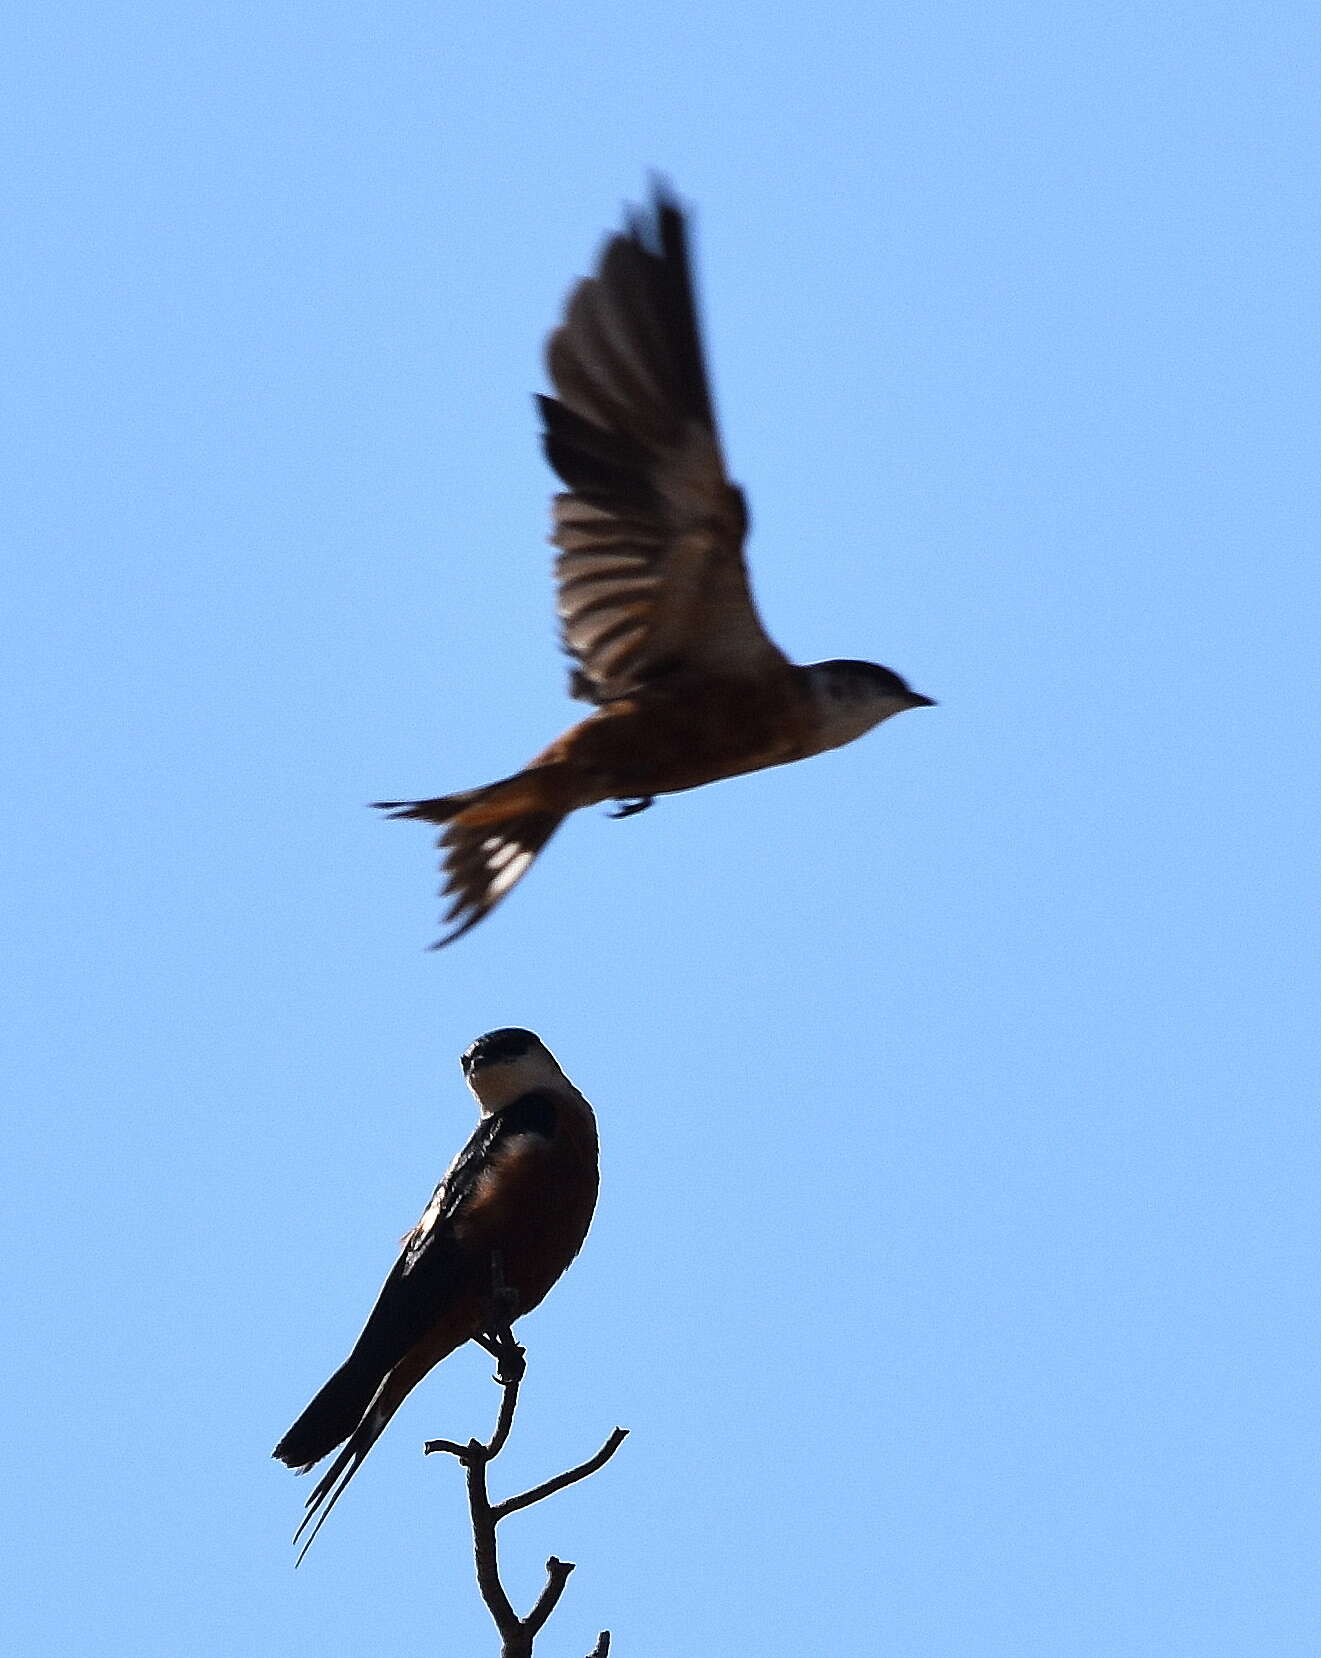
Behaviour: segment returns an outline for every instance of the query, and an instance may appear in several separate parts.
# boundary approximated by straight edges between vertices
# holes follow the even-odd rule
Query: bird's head
[[[565,1078],[554,1057],[535,1034],[525,1029],[511,1027],[496,1030],[479,1037],[463,1054],[460,1062],[469,1087],[477,1100],[483,1115],[489,1115],[531,1090],[564,1085]]]
[[[933,699],[912,690],[903,678],[886,667],[866,661],[833,660],[809,665],[806,670],[816,699],[823,732],[827,738],[824,747],[837,747],[851,741],[876,725],[896,714],[913,708],[934,706]]]

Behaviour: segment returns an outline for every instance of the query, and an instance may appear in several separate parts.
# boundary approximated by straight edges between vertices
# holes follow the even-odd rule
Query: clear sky
[[[7,24],[4,538],[18,571],[6,608],[5,988],[12,1038],[4,1240],[7,1577],[0,1637],[27,1655],[491,1653],[455,1467],[421,1459],[421,1439],[485,1431],[496,1401],[474,1348],[414,1394],[295,1575],[288,1541],[306,1492],[269,1449],[349,1346],[404,1233],[473,1120],[456,1056],[481,1031],[512,1022],[537,1029],[599,1109],[605,1174],[598,1219],[580,1262],[532,1320],[527,1398],[500,1490],[591,1452],[618,1421],[633,1434],[608,1471],[506,1528],[513,1592],[527,1601],[552,1550],[580,1564],[538,1654],[583,1655],[608,1624],[620,1658],[870,1652],[889,1658],[1316,1658],[1317,1620],[1316,619],[1318,552],[1318,37],[1314,7],[1279,3],[699,4],[57,4]],[[828,757],[672,799],[628,823],[582,813],[497,916],[440,956],[428,832],[374,819],[364,802],[472,786],[515,768],[571,718],[552,620],[545,496],[530,399],[558,305],[655,167],[691,202],[715,386],[731,468],[751,495],[753,580],[771,633],[795,658],[874,657],[940,701]]]

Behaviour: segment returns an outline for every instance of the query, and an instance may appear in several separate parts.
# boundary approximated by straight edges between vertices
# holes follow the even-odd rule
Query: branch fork
[[[534,1641],[556,1607],[575,1565],[552,1555],[546,1562],[546,1582],[535,1604],[523,1618],[516,1613],[500,1580],[496,1528],[503,1519],[543,1500],[599,1471],[613,1456],[629,1433],[618,1426],[595,1456],[515,1496],[493,1503],[488,1492],[487,1471],[508,1440],[526,1367],[525,1349],[513,1338],[511,1298],[501,1285],[495,1292],[492,1326],[474,1338],[497,1361],[495,1379],[503,1391],[495,1430],[487,1442],[473,1438],[466,1444],[437,1438],[424,1443],[425,1454],[441,1452],[454,1456],[465,1470],[478,1586],[502,1641],[501,1658],[531,1658]],[[609,1631],[603,1631],[589,1658],[606,1658],[610,1645]]]

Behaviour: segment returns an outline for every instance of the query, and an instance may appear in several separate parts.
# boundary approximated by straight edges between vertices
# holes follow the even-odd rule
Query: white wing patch
[[[494,907],[526,873],[562,819],[562,813],[532,808],[519,811],[503,822],[465,826],[461,816],[446,828],[440,839],[445,877],[441,895],[450,901],[444,920],[457,925],[438,942],[437,948],[466,932]]]
[[[401,1244],[405,1257],[405,1274],[411,1270],[441,1219],[447,1199],[449,1179],[461,1157],[461,1152],[453,1161],[433,1193],[431,1198],[414,1228],[402,1238]]]
[[[490,903],[502,896],[525,872],[536,854],[521,847],[517,841],[507,840],[492,835],[481,843],[487,874],[487,896]]]
[[[503,841],[497,837],[489,837],[482,842],[482,849],[486,856],[487,869],[493,875],[503,868],[519,851],[518,843],[511,841]]]

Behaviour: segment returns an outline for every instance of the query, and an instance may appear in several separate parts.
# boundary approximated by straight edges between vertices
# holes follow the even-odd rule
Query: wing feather
[[[578,284],[567,303],[564,320],[547,343],[547,365],[557,396],[540,399],[546,457],[569,489],[555,498],[552,541],[560,550],[555,569],[563,644],[576,663],[574,692],[598,703],[618,698],[667,673],[756,674],[785,663],[761,624],[752,599],[742,550],[748,521],[742,492],[726,477],[704,364],[682,209],[659,187],[651,207],[606,245],[595,275]]]

